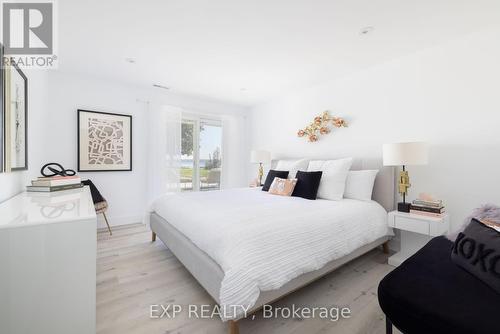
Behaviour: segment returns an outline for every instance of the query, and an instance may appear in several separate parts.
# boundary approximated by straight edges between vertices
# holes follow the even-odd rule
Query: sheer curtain
[[[149,124],[148,167],[148,203],[152,203],[157,198],[162,195],[167,193],[180,191],[181,145],[181,135],[182,109],[177,107],[164,105],[151,105],[148,116],[149,120]]]
[[[225,189],[246,186],[247,164],[249,160],[248,151],[249,153],[248,144],[246,138],[246,120],[244,116],[236,114],[234,115],[225,115],[221,116],[223,131],[222,154],[222,164],[221,185],[221,189]]]

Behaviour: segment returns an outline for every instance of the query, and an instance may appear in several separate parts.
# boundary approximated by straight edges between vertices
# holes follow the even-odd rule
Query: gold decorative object
[[[259,163],[259,167],[258,174],[259,185],[263,184],[262,183],[263,173],[264,175],[263,164],[261,163]]]
[[[252,150],[251,153],[251,160],[250,158],[251,163],[258,163],[259,165],[258,178],[258,186],[262,185],[262,180],[264,172],[263,168],[263,164],[266,163],[270,163],[271,161],[271,154],[269,151],[261,150]]]
[[[298,137],[307,137],[309,142],[314,142],[318,140],[318,135],[326,135],[332,131],[331,126],[335,128],[347,127],[347,124],[345,120],[339,117],[334,117],[329,114],[329,111],[324,111],[321,116],[315,117],[312,123],[305,128],[298,131]]]
[[[406,196],[408,192],[408,187],[409,189],[411,185],[410,182],[408,171],[404,170],[405,171],[400,171],[399,174],[398,191],[400,195],[404,197]]]

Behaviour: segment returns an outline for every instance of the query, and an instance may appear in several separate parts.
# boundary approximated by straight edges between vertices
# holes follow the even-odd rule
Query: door
[[[181,135],[181,150],[182,154],[181,159],[181,187],[182,191],[203,191],[220,189],[220,185],[222,169],[222,125],[220,120],[207,119],[193,116],[184,118],[182,122]]]

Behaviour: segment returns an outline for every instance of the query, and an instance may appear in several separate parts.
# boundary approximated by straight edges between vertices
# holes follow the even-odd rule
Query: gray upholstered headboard
[[[384,207],[388,212],[394,210],[396,201],[395,192],[396,191],[395,184],[395,171],[394,167],[384,167],[381,159],[367,158],[357,158],[353,157],[353,164],[350,170],[355,170],[378,169],[379,171],[376,178],[372,198]],[[279,159],[273,160],[271,164],[271,169],[275,167],[278,160],[288,160],[288,158]],[[312,159],[307,160],[328,160],[324,158]],[[289,158],[291,161],[299,158]],[[331,159],[335,159],[339,158],[332,157]]]

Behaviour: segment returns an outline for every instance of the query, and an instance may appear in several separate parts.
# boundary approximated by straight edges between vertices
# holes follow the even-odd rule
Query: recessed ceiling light
[[[166,89],[164,90],[169,90],[170,88],[166,86],[158,84],[153,84],[153,87],[157,88]]]
[[[375,28],[372,26],[369,26],[362,28],[360,32],[361,35],[366,35],[374,31]]]
[[[136,60],[133,58],[125,58],[125,61],[129,63],[134,64],[136,63]]]

